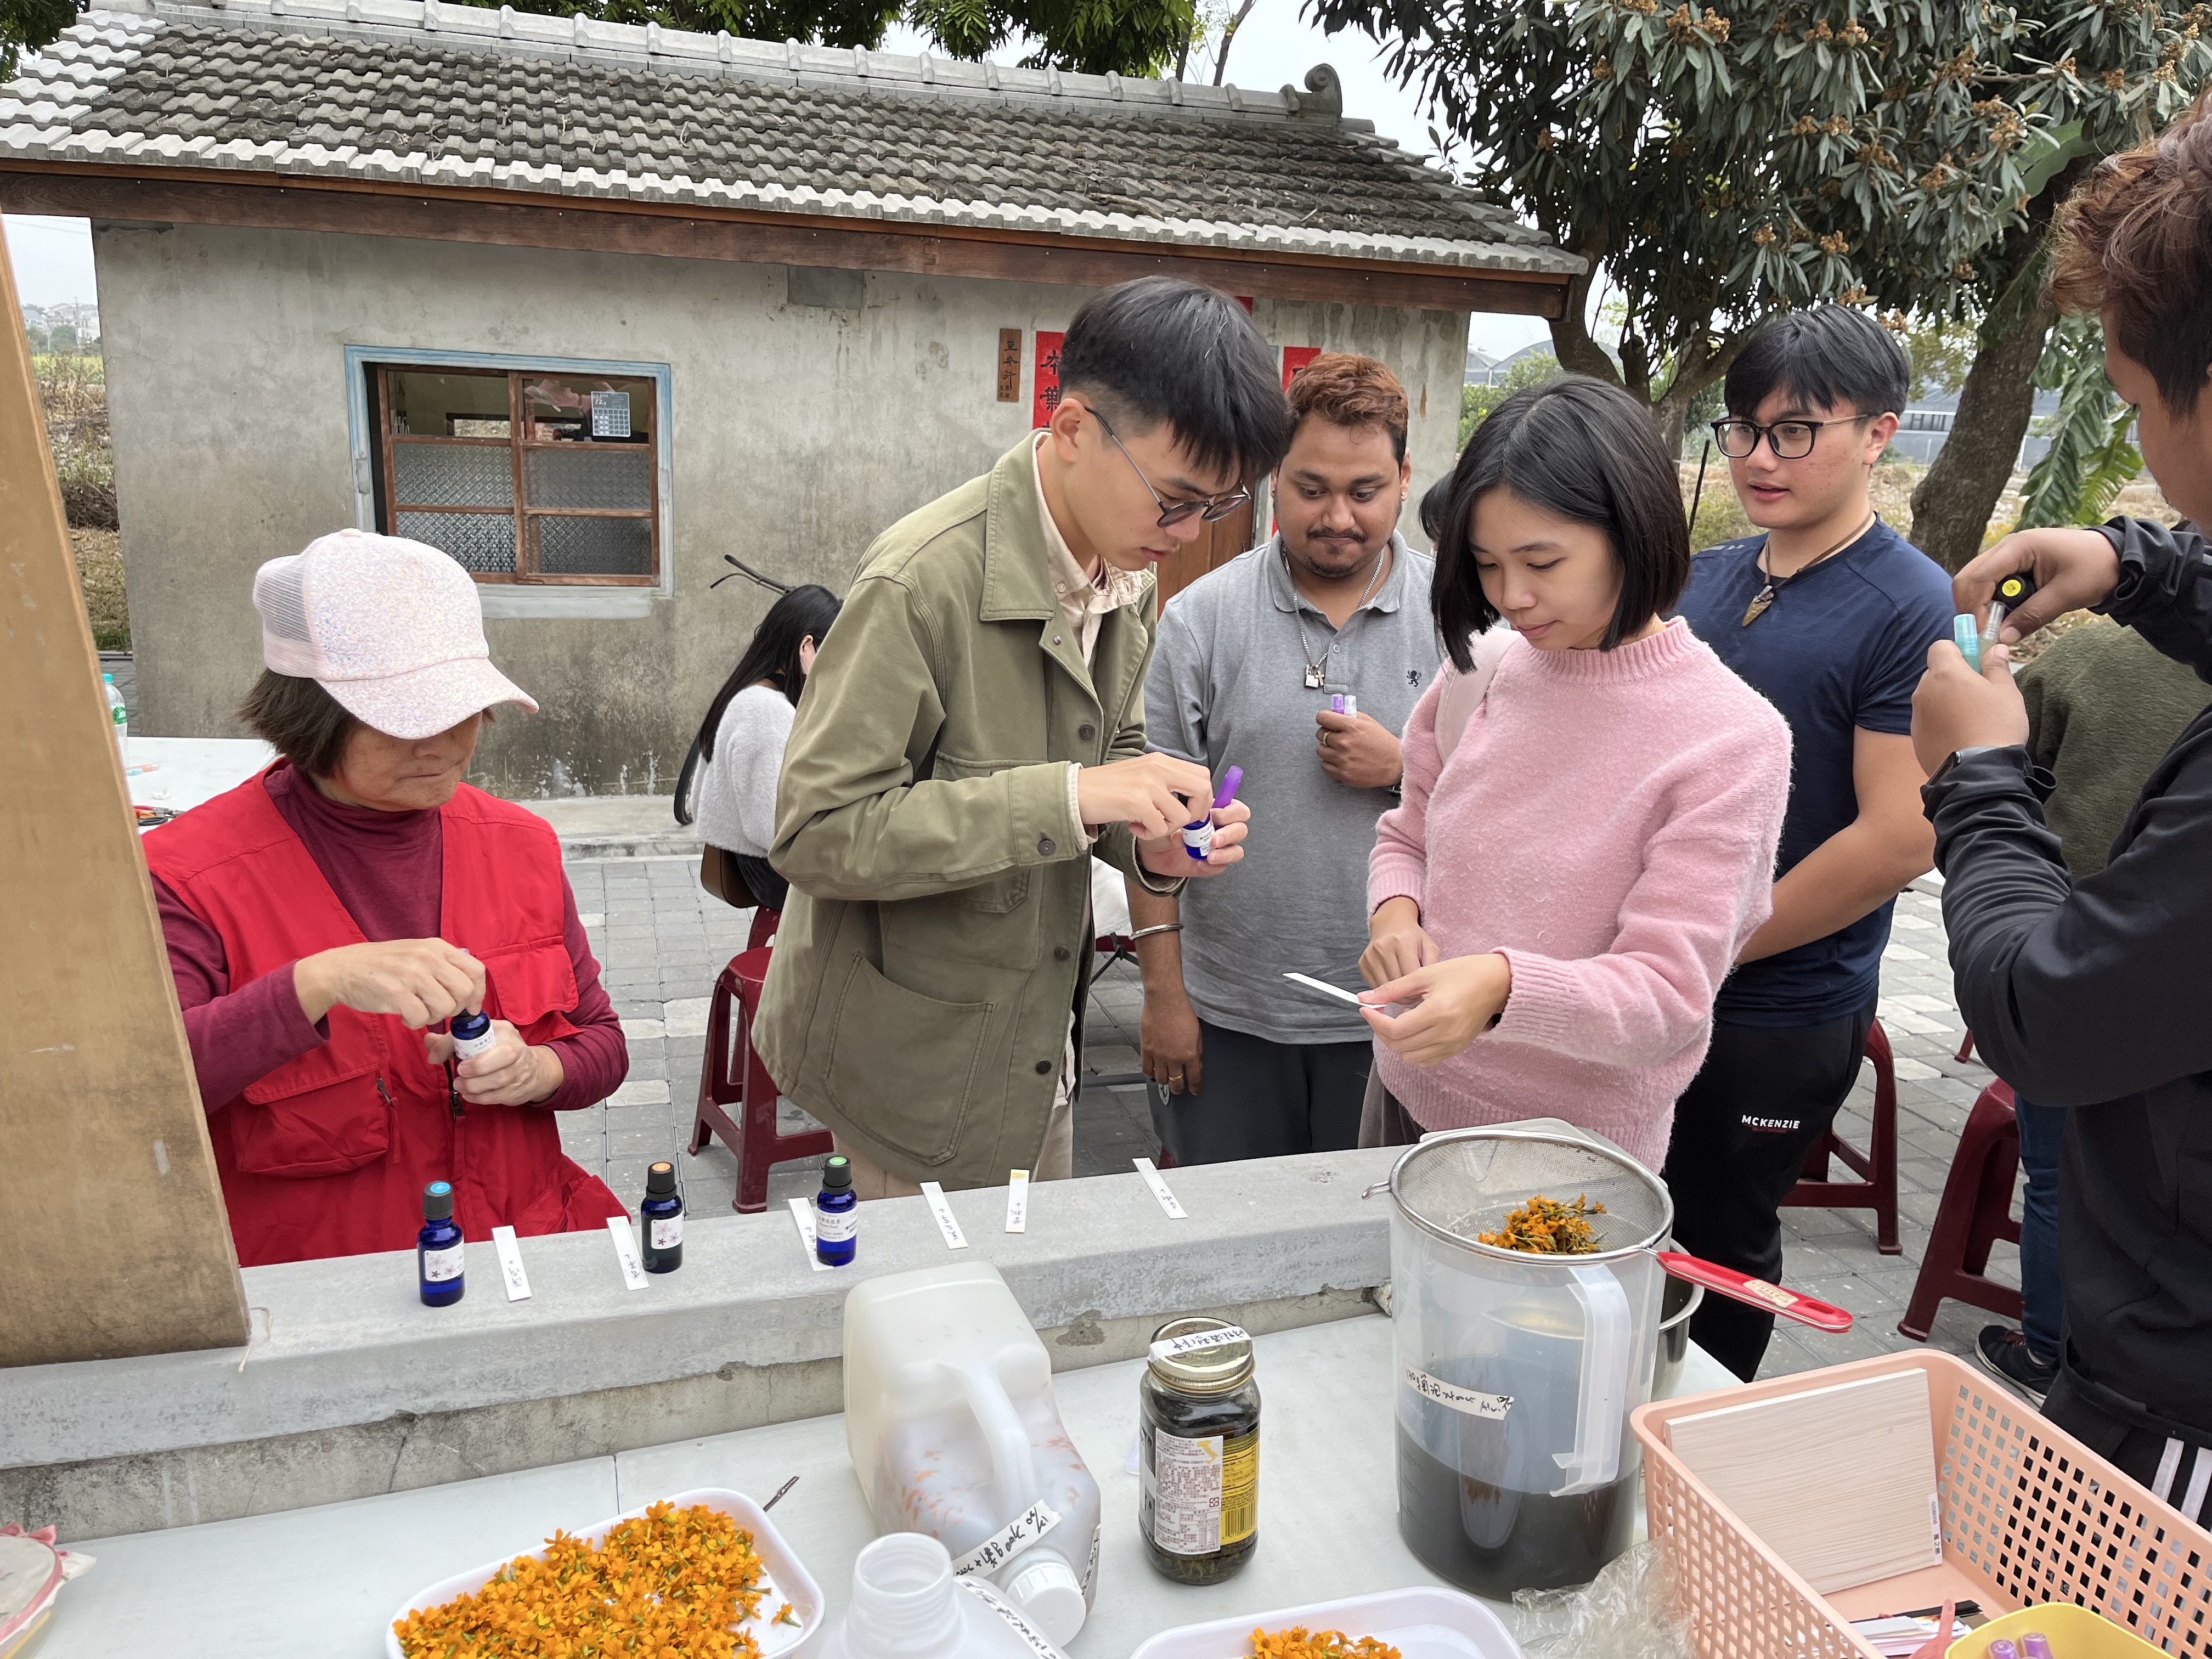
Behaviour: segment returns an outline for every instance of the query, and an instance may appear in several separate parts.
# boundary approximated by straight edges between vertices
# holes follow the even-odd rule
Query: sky
[[[1321,62],[1332,64],[1343,82],[1346,115],[1372,121],[1377,131],[1416,155],[1430,152],[1425,120],[1414,94],[1395,85],[1384,72],[1376,49],[1364,35],[1348,32],[1332,38],[1298,16],[1299,0],[1259,0],[1237,36],[1230,55],[1226,80],[1253,89],[1272,89],[1285,84],[1302,86],[1306,70]],[[42,305],[96,300],[88,221],[6,215],[5,238],[21,300]],[[1478,313],[1471,320],[1470,344],[1498,357],[1548,335],[1540,319]],[[925,44],[914,32],[899,26],[887,34],[884,49],[911,53]],[[1000,54],[1012,62],[1018,52]]]

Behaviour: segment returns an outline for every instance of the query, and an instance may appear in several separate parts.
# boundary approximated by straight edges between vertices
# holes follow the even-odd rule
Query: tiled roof
[[[226,0],[220,9],[148,0],[149,11],[94,10],[0,90],[0,168],[13,158],[355,178],[447,188],[493,188],[1225,247],[1266,249],[1552,275],[1578,272],[1582,263],[1359,122],[1343,120],[1334,71],[1311,73],[1308,89],[1266,93],[751,41],[420,0]]]

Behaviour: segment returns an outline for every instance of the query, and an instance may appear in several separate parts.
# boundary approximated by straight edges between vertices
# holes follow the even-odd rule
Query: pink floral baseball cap
[[[495,704],[513,702],[535,714],[539,705],[491,665],[475,582],[449,555],[421,542],[345,528],[314,539],[301,553],[267,562],[256,573],[252,599],[262,619],[264,661],[273,672],[317,680],[349,713],[378,732],[410,741],[433,736]]]

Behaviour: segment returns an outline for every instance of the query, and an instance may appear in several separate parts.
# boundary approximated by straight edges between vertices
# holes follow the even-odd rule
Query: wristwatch
[[[1946,757],[1929,780],[1930,785],[1942,781],[1960,765],[1975,757],[2010,749],[2021,749],[2023,744],[1990,744],[1971,746],[1954,750]]]

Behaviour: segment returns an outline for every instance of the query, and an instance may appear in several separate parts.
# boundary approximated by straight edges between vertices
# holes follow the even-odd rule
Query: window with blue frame
[[[393,363],[367,365],[378,528],[441,549],[483,584],[653,586],[660,573],[657,387],[653,380],[572,365],[559,371]]]

